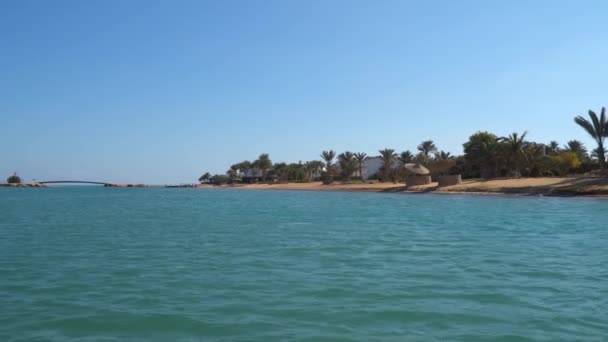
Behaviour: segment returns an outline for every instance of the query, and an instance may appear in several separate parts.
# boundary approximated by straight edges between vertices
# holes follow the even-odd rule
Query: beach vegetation
[[[508,176],[513,177],[521,177],[521,165],[526,156],[526,150],[527,144],[525,140],[527,133],[526,131],[521,134],[515,132],[505,137],[498,138],[499,146],[499,153],[502,154],[502,158]]]
[[[363,165],[367,157],[367,154],[365,153],[360,152],[354,154],[354,157],[356,161],[358,169],[358,177],[360,177],[362,181],[363,179]]]
[[[320,156],[325,162],[325,169],[322,174],[322,180],[324,184],[331,184],[333,181],[335,167],[333,163],[333,159],[335,158],[336,154],[333,150],[327,150],[322,152]]]
[[[463,144],[465,165],[466,171],[471,178],[492,178],[496,176],[497,172],[498,160],[497,156],[499,147],[497,136],[491,133],[483,131],[480,131],[470,136],[468,141]]]
[[[7,183],[12,184],[18,184],[22,183],[22,179],[18,176],[16,172],[15,173],[7,178]]]
[[[380,155],[382,159],[382,163],[381,172],[382,176],[380,180],[383,182],[394,181],[395,173],[393,167],[393,163],[397,160],[398,156],[394,149],[386,148],[379,151]]]
[[[206,172],[198,179],[200,183],[209,183],[211,176],[209,172]]]
[[[261,174],[261,180],[263,181],[267,181],[268,179],[268,174],[272,167],[272,162],[269,156],[269,154],[264,153],[259,155],[257,160],[253,162],[255,164],[257,169],[260,170]]]
[[[213,184],[214,185],[224,185],[230,183],[230,179],[229,176],[225,175],[217,174],[211,177],[210,178],[209,183]]]
[[[379,180],[383,182],[404,180],[410,175],[403,165],[410,163],[419,163],[429,168],[432,177],[454,174],[460,174],[464,178],[478,178],[564,176],[574,174],[605,175],[607,170],[606,159],[608,152],[605,146],[605,139],[608,135],[608,120],[603,107],[599,115],[590,110],[587,118],[580,116],[575,117],[576,124],[583,128],[597,143],[597,148],[589,149],[580,140],[569,140],[563,147],[555,140],[545,144],[528,140],[527,132],[515,132],[505,136],[499,136],[489,131],[479,131],[471,135],[463,145],[463,154],[459,156],[438,148],[432,139],[423,141],[416,147],[416,155],[409,150],[397,154],[393,148],[384,148],[375,156],[347,151],[338,154],[333,150],[324,150],[320,155],[321,159],[295,163],[272,163],[268,154],[260,154],[254,162],[246,161],[231,165],[224,177],[211,176],[207,173],[199,178],[200,182],[220,181],[249,183],[262,181],[267,182],[299,182],[322,181],[325,185],[337,180],[349,182],[354,178],[369,180]]]
[[[428,162],[429,162],[433,154],[437,152],[437,148],[433,141],[431,140],[426,140],[428,141],[423,141],[420,145],[416,146],[419,152],[417,156],[418,163],[428,166]]]
[[[606,150],[604,146],[605,138],[608,137],[608,122],[605,111],[605,107],[602,107],[599,117],[594,111],[590,110],[588,112],[589,120],[579,115],[573,120],[588,133],[597,143],[597,147],[595,150],[601,173],[606,173]]]
[[[561,152],[561,153],[549,157],[552,162],[552,167],[556,172],[556,174],[560,176],[564,176],[577,170],[582,165],[578,155],[573,152]]]
[[[338,155],[338,161],[341,173],[342,181],[350,182],[352,175],[356,172],[357,168],[357,162],[355,158],[355,154],[349,151],[344,152]]]
[[[585,161],[589,159],[588,151],[585,145],[581,142],[577,140],[571,140],[569,141],[568,141],[563,151],[575,153],[580,161]]]

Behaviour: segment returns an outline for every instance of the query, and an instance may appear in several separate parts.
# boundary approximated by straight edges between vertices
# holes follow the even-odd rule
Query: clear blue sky
[[[360,151],[375,154],[378,149],[414,150],[420,141],[432,138],[441,149],[461,154],[463,142],[476,130],[488,130],[500,135],[528,130],[530,139],[541,142],[580,139],[591,148],[593,142],[573,122],[573,117],[608,104],[608,2],[600,1],[200,1],[26,1],[0,1],[0,147],[0,175],[2,179],[17,170],[26,180],[68,178],[124,182],[169,183],[195,181],[204,171],[223,172],[233,163],[268,152],[273,161],[315,160],[323,149]]]

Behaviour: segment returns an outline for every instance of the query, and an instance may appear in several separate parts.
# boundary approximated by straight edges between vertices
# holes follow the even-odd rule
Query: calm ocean
[[[318,192],[80,187],[61,187],[41,189],[0,189],[0,341],[524,341],[604,341],[608,339],[608,200],[592,199]]]

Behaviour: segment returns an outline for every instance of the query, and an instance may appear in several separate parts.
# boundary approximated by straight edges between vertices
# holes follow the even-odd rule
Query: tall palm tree
[[[419,145],[417,147],[418,151],[420,151],[420,152],[417,158],[423,164],[427,164],[430,158],[431,154],[436,152],[437,151],[437,147],[436,146],[432,140],[426,140],[428,141],[424,141]]]
[[[593,149],[591,154],[591,158],[599,160],[600,156],[599,148],[595,148],[597,149]],[[608,154],[608,151],[605,147],[603,153],[604,155]]]
[[[415,156],[408,150],[401,152],[398,157],[398,161],[400,165],[399,169],[397,173],[397,174],[400,179],[405,178],[405,177],[408,173],[408,172],[405,168],[405,164],[411,163],[414,162]]]
[[[332,150],[328,150],[330,151],[323,151],[320,156],[325,162],[326,170],[324,182],[326,183],[330,183],[333,179],[333,166],[332,162],[336,155],[334,151]]]
[[[496,176],[497,170],[497,160],[498,138],[493,134],[488,132],[480,131],[470,136],[468,142],[463,144],[464,152],[464,160],[466,169],[473,174],[479,173],[482,178],[492,178]]]
[[[556,141],[550,141],[550,143],[546,146],[547,154],[554,154],[559,153],[560,149],[559,147],[559,143]]]
[[[401,164],[404,165],[408,163],[411,163],[414,159],[414,155],[408,150],[406,150],[399,155],[398,159]]]
[[[351,152],[347,151],[338,155],[339,164],[343,174],[344,180],[349,181],[356,168],[356,164],[355,155]]]
[[[395,160],[396,160],[397,156],[395,152],[395,150],[386,148],[384,149],[379,151],[383,161],[383,170],[384,174],[383,181],[385,181],[391,178],[392,170],[392,165]]]
[[[310,181],[317,175],[321,172],[324,166],[324,163],[318,160],[313,160],[305,163],[304,165],[305,171],[306,169],[307,177],[308,181]]]
[[[329,172],[329,170],[332,166],[333,159],[334,159],[336,155],[334,151],[332,150],[328,150],[330,151],[323,151],[321,155],[320,155],[323,160],[324,160],[326,165],[326,168]]]
[[[267,175],[268,171],[272,168],[272,162],[270,159],[268,154],[264,153],[259,155],[258,159],[256,161],[258,167],[261,171],[262,173],[262,179],[265,180],[267,179]]]
[[[521,175],[520,168],[520,161],[525,155],[524,146],[525,148],[525,138],[528,132],[524,131],[521,135],[515,132],[505,137],[501,137],[498,141],[502,143],[503,151],[505,155],[507,166],[511,171],[514,171],[517,176]]]
[[[605,114],[605,107],[602,107],[600,117],[598,118],[597,114],[591,110],[588,111],[590,121],[579,115],[573,120],[580,126],[595,140],[598,146],[596,150],[601,172],[604,173],[606,166],[606,155],[604,145],[604,140],[608,135],[608,121]]]
[[[357,163],[358,167],[359,175],[361,178],[362,181],[363,179],[363,173],[362,175],[363,164],[366,158],[367,158],[367,154],[362,152],[358,152],[360,153],[355,153],[355,159]]]
[[[572,141],[568,141],[565,147],[565,151],[572,152],[576,154],[580,161],[584,161],[589,158],[588,157],[588,152],[586,146],[581,142],[577,140],[570,140]]]

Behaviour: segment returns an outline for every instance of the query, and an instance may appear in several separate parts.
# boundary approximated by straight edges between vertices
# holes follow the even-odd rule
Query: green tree
[[[417,159],[423,164],[426,165],[430,159],[432,154],[436,152],[437,152],[437,148],[432,140],[426,140],[428,141],[424,141],[419,145],[417,147],[418,151],[420,152]]]
[[[608,134],[608,121],[605,114],[605,107],[602,107],[600,116],[598,117],[596,113],[591,110],[587,111],[590,119],[589,121],[582,116],[578,116],[573,120],[580,126],[597,142],[597,156],[601,172],[605,174],[606,166],[606,157],[604,145],[604,141]]]
[[[200,183],[208,183],[211,177],[210,173],[206,172],[198,179]]]
[[[228,176],[224,175],[216,174],[210,178],[210,183],[214,184],[215,185],[222,185],[228,183],[230,180]]]
[[[406,150],[399,155],[398,159],[401,164],[404,165],[408,163],[412,163],[414,159],[414,155],[408,150]]]
[[[304,164],[304,165],[306,172],[308,181],[309,181],[313,180],[314,176],[319,174],[321,173],[324,166],[324,164],[322,161],[314,160],[313,161],[309,161]]]
[[[363,168],[363,165],[367,157],[367,154],[362,152],[359,152],[354,155],[358,168],[360,178],[363,180],[363,176],[362,172]]]
[[[522,133],[524,134],[513,133],[505,137],[501,137],[499,140],[503,149],[503,153],[505,157],[506,163],[508,169],[511,174],[517,176],[521,176],[521,161],[525,158],[525,154],[524,149],[526,144],[525,139],[527,132]]]
[[[355,154],[351,152],[347,151],[338,155],[338,159],[343,178],[345,181],[349,181],[356,169],[356,165]]]
[[[559,143],[556,141],[550,141],[550,142],[546,147],[546,153],[552,155],[560,152]]]
[[[586,146],[581,142],[577,140],[572,140],[568,141],[563,151],[575,153],[580,161],[584,161],[588,159],[588,152]]]
[[[595,149],[594,148],[591,154],[591,158],[595,159],[593,160],[598,160],[598,163],[601,155],[605,155],[604,156],[608,154],[608,152],[605,147],[601,153],[599,147]]]
[[[396,160],[398,156],[393,149],[386,148],[379,151],[383,161],[382,172],[383,173],[382,182],[387,181],[393,178],[393,170],[392,166],[394,161]]]
[[[258,158],[255,162],[260,171],[261,170],[263,182],[267,180],[268,171],[272,168],[272,162],[270,159],[269,155],[265,153],[261,154],[260,154]]]
[[[497,166],[498,138],[493,134],[488,132],[480,131],[470,136],[468,141],[463,144],[464,154],[464,167],[470,177],[476,177],[491,178],[496,176]]]
[[[285,163],[281,162],[283,163],[278,163],[274,164],[272,168],[269,172],[269,175],[276,177],[276,180],[277,178],[279,182],[285,182],[289,181],[289,166]]]
[[[441,151],[435,153],[435,158],[438,160],[451,160],[456,158],[450,154],[452,153],[441,150]]]
[[[554,167],[557,169],[560,176],[565,176],[571,171],[578,169],[582,165],[576,153],[572,152],[562,152],[558,154],[548,157],[554,162]]]
[[[16,172],[13,175],[8,177],[7,179],[7,183],[12,184],[17,184],[22,183],[22,181],[20,177],[18,176]]]
[[[396,173],[397,175],[397,179],[401,180],[405,178],[409,173],[406,168],[405,170],[405,164],[412,163],[413,163],[415,158],[413,154],[408,150],[401,152],[398,157],[399,167]]]
[[[333,170],[334,168],[333,163],[333,159],[334,159],[336,155],[334,151],[332,150],[328,150],[330,151],[323,151],[320,156],[325,162],[326,171],[324,172],[323,177],[323,182],[326,184],[330,184],[333,180]]]

